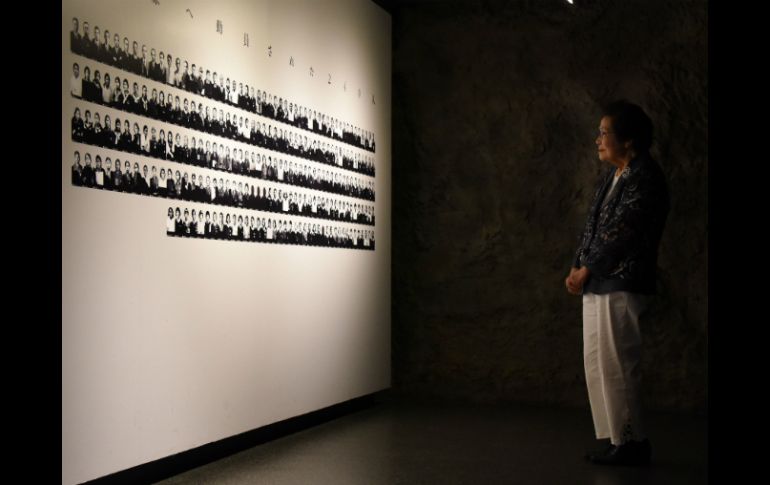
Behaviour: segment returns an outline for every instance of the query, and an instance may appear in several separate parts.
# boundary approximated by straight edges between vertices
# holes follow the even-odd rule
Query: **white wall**
[[[64,0],[62,26],[62,484],[79,483],[389,387],[390,383],[391,133],[391,17],[369,0],[180,1],[143,2]],[[171,238],[164,233],[168,205],[213,208],[204,205],[74,187],[69,180],[73,152],[101,151],[70,141],[70,120],[75,106],[89,105],[68,95],[73,62],[96,64],[68,51],[72,16],[111,31],[184,58],[376,132],[376,251]],[[119,159],[184,169],[185,165],[120,154]],[[231,212],[265,216],[272,214],[227,209]],[[223,20],[223,35],[216,33],[216,19]],[[249,32],[250,48],[243,47],[243,32]],[[273,57],[266,57],[266,45],[273,45]],[[295,68],[288,66],[289,55],[295,57]],[[311,64],[317,76],[307,75]],[[329,71],[334,85],[327,85]]]

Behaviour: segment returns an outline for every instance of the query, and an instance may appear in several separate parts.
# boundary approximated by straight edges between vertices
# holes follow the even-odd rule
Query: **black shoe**
[[[651,446],[649,440],[645,439],[644,441],[629,441],[610,450],[604,455],[594,455],[589,460],[594,464],[614,466],[647,466],[650,464],[651,452]]]
[[[596,451],[590,451],[585,454],[584,458],[589,461],[593,461],[597,457],[601,457],[605,456],[614,450],[615,445],[609,443],[606,447],[600,450]]]

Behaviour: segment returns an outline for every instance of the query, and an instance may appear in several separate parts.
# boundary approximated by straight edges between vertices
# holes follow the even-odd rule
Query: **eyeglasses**
[[[604,138],[608,135],[615,133],[610,131],[602,132],[600,129],[598,132],[597,138],[603,139]]]

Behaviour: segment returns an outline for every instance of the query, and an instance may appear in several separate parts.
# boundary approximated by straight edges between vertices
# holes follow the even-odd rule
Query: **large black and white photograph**
[[[83,165],[77,151],[72,168],[72,185],[120,192],[173,198],[303,216],[374,225],[375,175],[373,134],[278,96],[252,88],[208,69],[193,64],[158,49],[141,44],[124,36],[122,49],[117,32],[111,47],[109,30],[95,25],[91,34],[89,22],[73,17],[69,48],[83,63],[73,62],[69,95],[83,102],[75,105],[71,121],[72,142],[123,152],[123,163],[115,156],[115,170],[110,156],[85,154]],[[129,154],[147,157],[357,198],[366,201],[367,205],[313,193],[302,193],[244,182],[188,170],[158,167],[125,159]],[[325,243],[342,237],[327,237],[322,226],[321,246],[348,247],[342,243]],[[278,237],[268,240],[279,242],[295,239]],[[356,247],[357,238],[353,236],[351,247]]]

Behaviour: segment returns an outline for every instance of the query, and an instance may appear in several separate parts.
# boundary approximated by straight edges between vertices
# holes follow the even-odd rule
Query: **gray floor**
[[[158,483],[171,484],[366,485],[553,484],[585,484],[602,485],[625,484],[707,484],[707,419],[651,413],[648,417],[648,431],[653,447],[653,465],[647,469],[598,467],[582,460],[583,453],[602,444],[594,439],[590,413],[586,410],[517,406],[442,404],[392,398],[381,404],[259,446]]]

